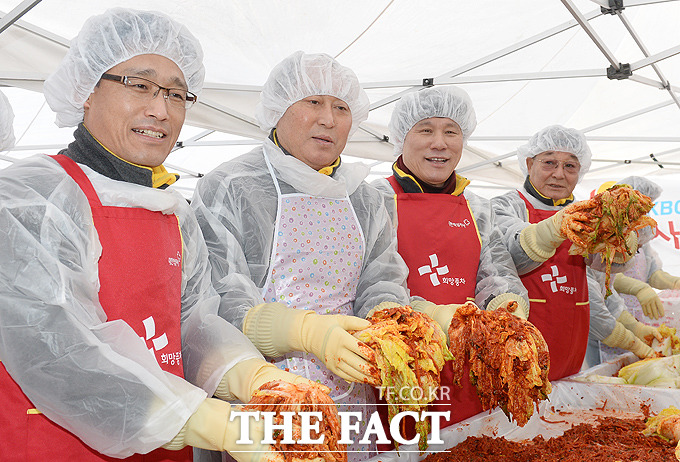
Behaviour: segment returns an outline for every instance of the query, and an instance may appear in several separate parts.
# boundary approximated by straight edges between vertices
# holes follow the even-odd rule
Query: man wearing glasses
[[[531,137],[528,143],[517,149],[520,170],[527,176],[522,188],[492,199],[498,223],[523,283],[529,292],[530,306],[529,319],[543,334],[550,351],[550,380],[555,380],[578,372],[582,366],[588,343],[589,331],[592,337],[610,346],[616,346],[632,351],[641,357],[652,356],[653,350],[619,322],[608,310],[598,284],[587,277],[586,264],[601,268],[601,260],[568,254],[570,244],[560,232],[564,207],[574,201],[573,190],[591,166],[591,153],[584,135],[579,130],[553,125],[542,129]],[[637,248],[637,234],[632,232],[628,248]],[[631,257],[617,254],[614,261],[620,264]]]
[[[74,141],[57,156],[37,155],[0,171],[0,377],[0,452],[3,461],[100,461],[114,457],[129,460],[192,461],[191,447],[230,452],[239,461],[279,460],[284,458],[262,442],[262,426],[251,421],[252,444],[238,444],[242,428],[227,400],[248,401],[258,386],[271,380],[307,381],[269,364],[241,332],[216,314],[220,299],[211,284],[207,250],[193,212],[181,194],[165,188],[177,179],[161,166],[178,138],[188,108],[196,101],[204,80],[201,45],[184,26],[161,13],[114,9],[88,20],[55,73],[46,80],[44,92],[60,126],[77,126]]]

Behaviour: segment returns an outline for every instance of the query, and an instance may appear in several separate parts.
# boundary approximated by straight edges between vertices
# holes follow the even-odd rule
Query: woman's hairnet
[[[652,201],[656,201],[660,196],[663,191],[662,187],[656,183],[646,178],[638,176],[629,176],[617,182],[617,184],[627,184],[632,188],[649,197]]]
[[[279,120],[291,105],[307,97],[315,95],[327,95],[335,97],[347,103],[351,112],[352,122],[350,137],[357,130],[359,125],[367,119],[369,110],[369,100],[356,75],[352,70],[340,64],[333,58],[326,54],[306,54],[300,50],[286,58],[273,68],[263,88],[260,100],[257,105],[255,115],[260,127],[267,132],[276,126]]]
[[[183,73],[189,90],[198,95],[202,89],[205,73],[203,62],[203,52],[199,41],[191,34],[187,28],[163,13],[152,11],[142,11],[120,8],[113,8],[100,15],[89,17],[81,30],[71,43],[71,47],[55,72],[47,78],[44,84],[44,95],[49,105],[56,114],[56,124],[60,127],[75,126],[82,122],[84,114],[83,105],[99,81],[102,74],[114,66],[136,56],[144,54],[155,54],[163,56],[174,62]]]
[[[7,97],[0,91],[0,151],[7,150],[14,146],[15,142],[13,127],[14,113]]]
[[[461,88],[450,86],[445,86],[427,88],[419,91],[406,94],[397,102],[393,111],[389,125],[389,129],[394,148],[395,155],[401,155],[405,138],[412,127],[422,120],[434,117],[449,118],[458,124],[462,131],[465,143],[476,126],[476,117],[472,102],[468,94]]]
[[[544,128],[535,134],[529,139],[528,143],[517,148],[517,153],[520,169],[525,176],[529,174],[526,163],[526,158],[532,158],[541,153],[548,151],[558,151],[567,152],[575,155],[578,159],[581,166],[578,180],[580,181],[590,168],[592,155],[587,143],[585,136],[582,132],[578,130],[557,125],[553,125]]]

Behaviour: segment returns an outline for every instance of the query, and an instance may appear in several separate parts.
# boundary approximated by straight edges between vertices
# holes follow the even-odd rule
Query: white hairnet
[[[396,156],[402,154],[405,137],[414,125],[427,118],[438,117],[449,118],[458,124],[462,131],[465,143],[476,126],[476,117],[472,102],[468,94],[461,88],[451,86],[445,87],[432,87],[406,94],[397,102],[388,125]]]
[[[72,41],[70,49],[55,72],[46,79],[44,86],[44,95],[52,110],[57,114],[56,123],[59,127],[76,126],[83,120],[83,105],[100,79],[101,75],[114,66],[136,56],[144,54],[155,54],[163,56],[176,63],[184,75],[189,91],[199,95],[202,88],[205,74],[203,63],[203,53],[200,43],[186,28],[163,13],[152,11],[142,11],[120,8],[113,8],[100,15],[90,17],[85,23],[77,36]]]
[[[13,128],[14,113],[7,97],[0,91],[0,151],[7,150],[13,147],[15,143],[15,140]]]
[[[584,134],[578,130],[557,125],[553,125],[544,128],[535,134],[529,139],[528,143],[517,148],[517,153],[520,169],[525,176],[529,174],[526,163],[526,158],[532,158],[541,153],[548,151],[558,151],[567,152],[575,155],[578,159],[581,166],[579,174],[579,182],[590,168],[592,155],[588,145]]]
[[[265,131],[269,131],[276,126],[279,120],[291,105],[307,97],[315,95],[329,95],[342,100],[348,105],[352,116],[352,126],[350,132],[350,136],[357,130],[359,125],[367,119],[369,110],[369,100],[356,75],[352,70],[340,64],[333,58],[326,54],[306,54],[300,50],[286,58],[273,68],[263,88],[260,100],[257,105],[255,115],[260,127]]]
[[[646,178],[638,176],[629,176],[617,182],[617,184],[627,184],[632,188],[649,197],[650,197],[652,201],[656,201],[663,191],[662,187],[656,183]]]

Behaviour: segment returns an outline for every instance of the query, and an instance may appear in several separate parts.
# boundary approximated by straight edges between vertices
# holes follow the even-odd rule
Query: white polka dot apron
[[[263,295],[266,302],[281,302],[291,308],[312,310],[321,315],[332,314],[353,315],[352,309],[364,257],[365,241],[360,225],[348,196],[341,199],[317,197],[302,193],[282,194],[272,167],[265,152],[264,157],[277,191],[278,201],[277,216],[268,277],[263,288]],[[279,367],[331,387],[331,396],[341,412],[361,412],[363,416],[356,442],[363,437],[367,421],[376,409],[373,391],[369,385],[349,382],[335,375],[314,354],[294,351],[275,363]],[[354,462],[367,459],[377,454],[375,444],[361,444],[357,442],[348,446],[348,456],[349,461]]]

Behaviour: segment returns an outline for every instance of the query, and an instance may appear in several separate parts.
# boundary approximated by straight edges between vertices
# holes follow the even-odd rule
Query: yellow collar
[[[328,166],[322,168],[318,170],[318,172],[325,175],[330,176],[335,172],[340,165],[340,157],[338,157],[334,163]]]
[[[155,167],[150,167],[133,163],[126,160],[117,155],[104,145],[83,125],[94,139],[109,153],[118,159],[130,165],[151,171],[152,177],[152,188],[158,188],[165,185],[170,185],[176,182],[178,178],[178,175],[168,172],[162,164]]]
[[[404,188],[402,183],[402,188],[407,192],[418,192],[423,193],[423,189],[417,178],[412,175],[405,172],[399,168],[396,161],[393,164],[393,171],[397,177],[403,180],[408,180],[408,185],[412,188]],[[459,196],[463,193],[465,188],[470,184],[471,181],[455,172],[456,184],[456,188],[450,195]],[[406,191],[406,189],[411,189],[415,187],[417,191]]]
[[[530,179],[530,177],[528,177],[529,182],[535,193],[539,195],[543,200],[542,202],[547,203],[549,206],[551,202],[553,206],[559,206],[574,200],[573,194],[566,198],[555,200],[543,195],[533,184]]]
[[[322,168],[317,171],[320,173],[328,176],[332,176],[340,165],[341,161],[339,156],[335,162],[328,166]],[[293,155],[285,149],[280,143],[277,134],[276,128],[274,128],[271,133],[270,138],[278,148],[282,150],[286,155]]]

